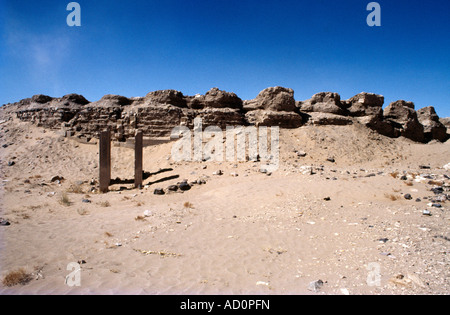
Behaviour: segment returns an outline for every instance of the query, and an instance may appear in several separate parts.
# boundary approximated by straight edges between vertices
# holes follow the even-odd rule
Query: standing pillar
[[[134,183],[136,188],[142,187],[143,179],[143,135],[142,131],[138,131],[136,134],[135,139],[135,179]]]
[[[109,129],[107,131],[103,131],[100,133],[99,156],[99,166],[100,164],[99,170],[100,174],[99,175],[99,181],[100,191],[105,194],[108,190],[111,178],[111,133]]]

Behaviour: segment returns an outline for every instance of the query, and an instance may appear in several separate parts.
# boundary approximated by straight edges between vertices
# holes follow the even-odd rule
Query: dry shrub
[[[387,194],[386,192],[385,197],[391,199],[389,200],[395,201],[399,199],[400,199],[400,197],[392,194]]]
[[[400,172],[393,172],[388,174],[390,175],[390,176],[394,178],[398,178],[397,177],[399,173]]]
[[[102,201],[104,202],[100,202],[100,206],[105,207],[109,207],[112,205],[108,202],[110,201]]]
[[[19,269],[9,272],[4,278],[2,282],[4,286],[11,287],[20,284],[24,285],[31,281],[33,279],[32,278],[31,274],[27,273],[23,268],[19,268]]]
[[[193,204],[189,202],[185,202],[184,205],[185,208],[191,208],[192,209],[193,208]]]
[[[67,192],[79,194],[83,194],[84,193],[82,185],[78,184],[71,184],[69,188],[68,187]]]
[[[63,192],[59,201],[60,203],[61,204],[65,206],[70,206],[71,204],[71,200],[70,202],[69,198],[65,192]]]

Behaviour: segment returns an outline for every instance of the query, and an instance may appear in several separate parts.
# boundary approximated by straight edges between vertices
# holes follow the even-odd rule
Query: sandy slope
[[[34,293],[39,294],[125,293],[162,294],[353,294],[450,294],[448,247],[450,236],[448,202],[440,208],[429,207],[427,197],[433,196],[427,180],[420,182],[413,179],[419,174],[431,173],[448,184],[442,174],[450,174],[441,167],[449,162],[450,143],[417,144],[403,139],[389,139],[358,126],[303,127],[295,130],[281,130],[279,170],[269,176],[260,172],[258,162],[232,162],[174,163],[170,158],[172,142],[144,148],[144,170],[153,174],[144,181],[146,188],[118,191],[120,186],[131,187],[127,184],[114,185],[108,195],[91,192],[90,180],[98,177],[98,147],[61,137],[58,133],[15,120],[2,123],[0,145],[8,144],[7,148],[0,148],[1,196],[0,216],[10,222],[11,226],[0,226],[0,279],[18,268],[23,268],[34,277],[28,284],[9,287],[0,284],[0,294]],[[126,147],[113,147],[113,178],[133,179],[133,150]],[[165,188],[184,179],[191,181],[205,178],[206,184],[193,186],[191,190],[158,196],[152,193],[155,188]],[[66,284],[67,267],[70,262],[81,262],[81,287],[71,287]],[[380,285],[368,285],[367,279],[373,279],[373,265],[380,270]],[[318,293],[308,290],[309,282],[320,279],[325,283]],[[60,204],[62,193],[67,193],[71,205]],[[50,181],[56,175],[65,177],[60,183]],[[295,150],[307,152],[306,157],[298,157]],[[414,199],[408,201],[402,196],[409,192]],[[432,216],[422,215],[423,209],[430,209]],[[410,174],[407,181],[398,179],[402,174]],[[427,165],[432,169],[419,169],[419,165]],[[335,164],[325,160],[334,156]],[[212,174],[220,168],[222,176]],[[311,165],[315,175],[308,171]]]

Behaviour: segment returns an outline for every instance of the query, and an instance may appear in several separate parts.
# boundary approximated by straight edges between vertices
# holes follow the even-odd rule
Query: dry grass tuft
[[[19,269],[9,272],[4,278],[2,282],[4,286],[11,287],[20,284],[24,285],[31,281],[33,279],[32,278],[31,274],[27,273],[23,268],[19,268]]]

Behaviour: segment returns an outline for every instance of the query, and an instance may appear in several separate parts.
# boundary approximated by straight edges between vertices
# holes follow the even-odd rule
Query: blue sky
[[[1,41],[0,50],[0,104],[12,102],[37,94],[59,97],[69,93],[80,93],[93,102],[108,94],[118,94],[128,96],[143,96],[149,92],[161,89],[177,89],[188,95],[203,94],[213,87],[234,92],[243,99],[252,99],[262,90],[271,86],[282,86],[294,89],[296,100],[306,100],[316,93],[324,91],[338,92],[343,100],[363,91],[385,95],[385,105],[399,99],[413,101],[417,108],[433,105],[441,117],[450,116],[450,5],[449,0],[409,1],[399,0],[377,1],[381,7],[381,27],[369,27],[366,22],[368,0],[308,0],[282,1],[224,0],[206,1],[184,0],[155,1],[79,0],[81,8],[81,27],[69,27],[66,23],[68,1],[56,0],[31,1],[27,0],[0,0]]]

